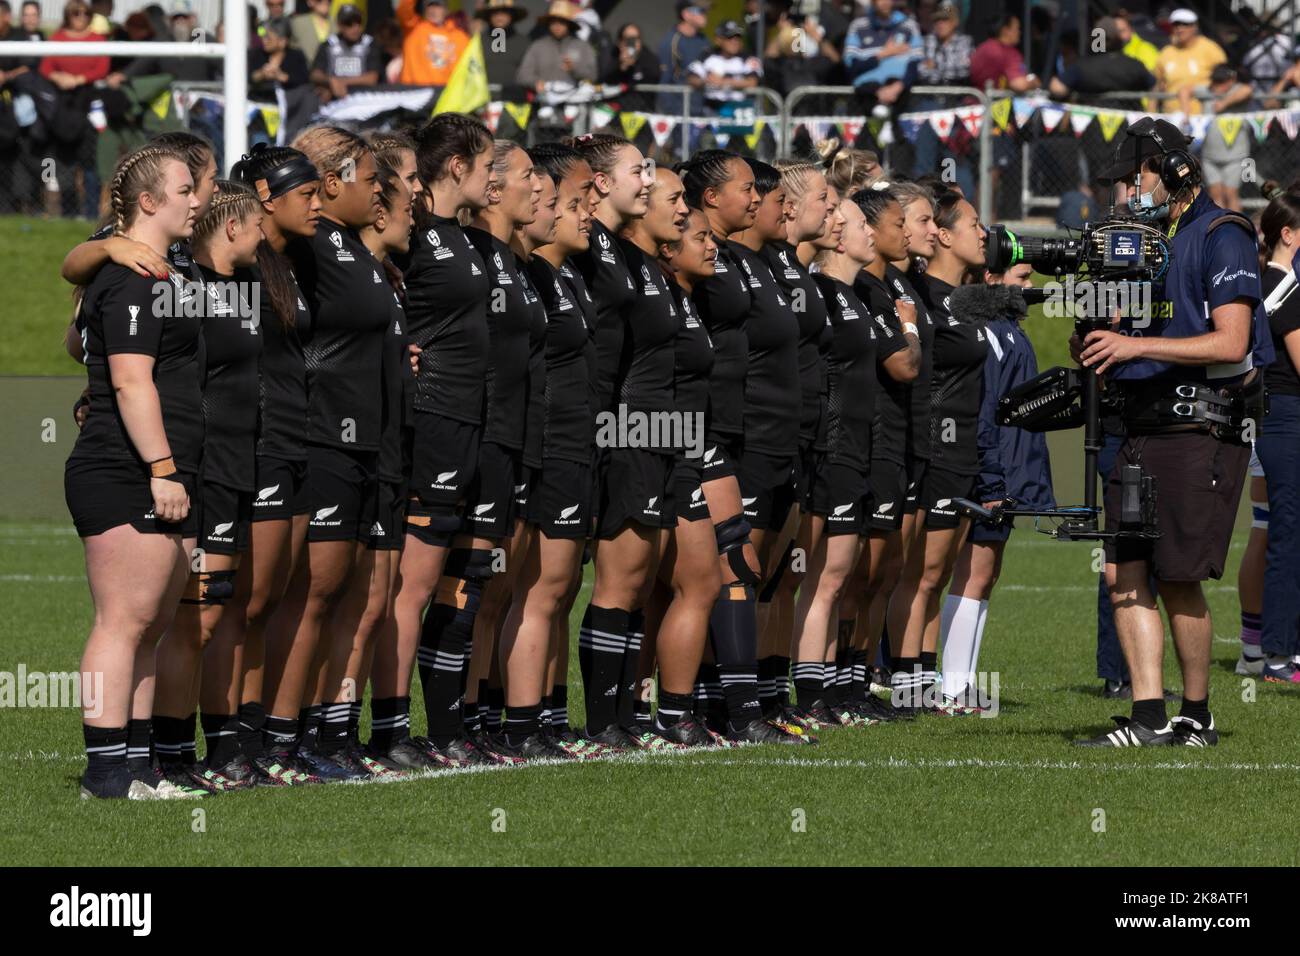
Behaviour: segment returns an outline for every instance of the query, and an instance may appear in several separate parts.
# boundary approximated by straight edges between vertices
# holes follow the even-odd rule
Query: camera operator
[[[1145,219],[1168,223],[1169,265],[1162,282],[1154,283],[1151,316],[1116,320],[1119,331],[1090,331],[1082,343],[1072,340],[1072,354],[1096,374],[1109,373],[1122,393],[1125,438],[1104,489],[1105,528],[1108,533],[1120,531],[1123,468],[1135,464],[1156,481],[1156,539],[1127,535],[1106,540],[1106,573],[1118,634],[1132,677],[1132,719],[1117,718],[1118,729],[1077,743],[1088,746],[1214,745],[1219,737],[1207,702],[1212,623],[1201,582],[1222,575],[1250,455],[1249,443],[1263,407],[1261,371],[1274,357],[1263,309],[1255,230],[1247,218],[1218,207],[1201,187],[1200,171],[1186,138],[1167,121],[1144,118],[1130,125],[1103,180],[1128,183],[1129,207]],[[1164,630],[1156,595],[1169,617],[1184,684],[1180,716],[1169,721],[1161,688]]]

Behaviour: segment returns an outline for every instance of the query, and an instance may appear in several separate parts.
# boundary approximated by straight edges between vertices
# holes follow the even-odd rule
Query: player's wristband
[[[165,478],[170,477],[176,474],[177,470],[174,459],[171,455],[166,457],[149,462],[151,478]]]
[[[907,322],[903,324],[903,329],[905,333],[909,333],[919,338],[919,331],[917,325],[912,322]]]

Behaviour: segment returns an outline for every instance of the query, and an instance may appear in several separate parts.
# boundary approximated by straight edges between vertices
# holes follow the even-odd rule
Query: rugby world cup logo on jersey
[[[351,262],[355,261],[352,252],[344,247],[343,239],[341,233],[336,230],[329,235],[329,240],[336,249],[336,262]]]
[[[651,411],[632,410],[624,403],[620,403],[615,411],[601,411],[596,416],[596,446],[602,448],[629,448],[671,450],[683,450],[686,458],[699,459],[704,453],[704,414],[700,412],[684,412],[677,410]]]
[[[434,258],[438,260],[449,258],[454,256],[454,252],[450,247],[443,245],[439,233],[434,229],[430,229],[426,232],[425,237],[433,252]]]
[[[128,334],[134,337],[138,332],[138,315],[140,311],[140,307],[136,305],[131,305],[127,307],[130,315],[129,329]]]

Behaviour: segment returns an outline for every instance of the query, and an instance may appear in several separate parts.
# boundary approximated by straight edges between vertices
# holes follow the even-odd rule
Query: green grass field
[[[253,791],[192,803],[91,804],[78,799],[76,782],[83,765],[79,720],[74,709],[0,709],[0,860],[23,865],[170,864],[621,864],[1168,865],[1297,864],[1290,814],[1300,763],[1294,726],[1300,698],[1270,684],[1247,689],[1231,669],[1237,653],[1235,575],[1245,538],[1239,531],[1225,580],[1209,588],[1216,624],[1211,701],[1225,738],[1216,750],[1095,752],[1072,749],[1068,738],[1108,726],[1108,715],[1125,710],[1101,699],[1094,673],[1094,579],[1088,546],[1059,544],[1025,529],[1012,540],[986,632],[981,669],[999,674],[1000,712],[996,718],[923,718],[912,724],[826,732],[817,748],[761,748],[457,773],[389,784]],[[92,615],[80,548],[62,502],[62,468],[75,434],[68,410],[82,383],[79,378],[0,377],[0,658],[0,671],[74,671]],[[35,224],[0,219],[0,247],[24,281],[6,290],[1,376],[41,376],[73,372],[58,343],[69,302],[56,270],[64,251],[87,232],[83,224]],[[1060,501],[1079,500],[1077,433],[1051,435]],[[1030,322],[1044,367],[1062,359],[1065,331]],[[195,809],[203,809],[205,832],[196,832]]]

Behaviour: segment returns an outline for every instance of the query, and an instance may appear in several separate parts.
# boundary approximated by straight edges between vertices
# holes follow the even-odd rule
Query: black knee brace
[[[744,547],[749,541],[751,527],[742,515],[736,515],[715,526],[715,534],[719,554],[726,557],[729,566],[739,582],[751,588],[757,586],[761,578],[750,566],[744,557]]]
[[[221,606],[233,597],[235,584],[236,570],[230,570],[192,573],[180,603],[189,605],[204,606]]]

